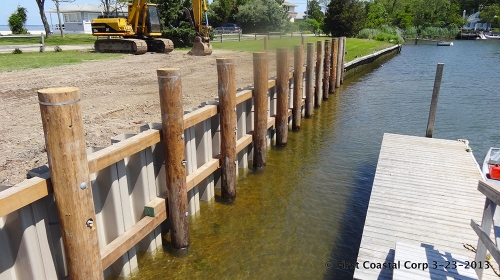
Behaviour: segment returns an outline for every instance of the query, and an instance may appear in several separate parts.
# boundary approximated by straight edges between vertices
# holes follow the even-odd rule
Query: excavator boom
[[[193,55],[198,56],[210,55],[212,52],[212,47],[209,41],[209,31],[211,27],[208,24],[208,18],[206,17],[205,25],[203,25],[203,11],[206,15],[207,9],[206,0],[192,0],[192,9],[193,13],[191,22],[193,23],[195,32],[196,30],[197,35],[194,40],[193,46],[189,53]]]

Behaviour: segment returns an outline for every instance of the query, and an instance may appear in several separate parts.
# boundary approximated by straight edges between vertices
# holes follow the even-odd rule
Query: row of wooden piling
[[[103,268],[95,223],[96,217],[90,184],[88,164],[78,88],[39,89],[38,93],[52,185],[60,218],[67,261],[69,278],[74,279],[103,279]],[[314,43],[308,43],[306,52],[305,91],[302,83],[304,78],[303,63],[303,45],[294,46],[293,101],[293,108],[289,109],[290,83],[289,60],[290,52],[287,47],[276,50],[277,62],[276,91],[277,97],[277,107],[275,119],[276,135],[276,145],[286,146],[291,115],[291,128],[299,131],[303,105],[305,109],[305,117],[312,117],[313,107],[320,108],[322,100],[326,100],[342,82],[345,42],[345,37],[326,40],[323,49],[323,41],[318,41],[316,63],[314,68]],[[186,168],[181,76],[178,68],[157,69],[162,123],[162,140],[165,148],[164,153],[167,194],[168,219],[170,227],[171,245],[178,249],[188,248],[190,241],[188,222],[188,205],[186,179]],[[220,129],[220,141],[221,197],[229,202],[236,198],[236,102],[235,61],[231,58],[219,58],[217,62]],[[253,89],[254,107],[253,156],[253,165],[256,169],[265,167],[266,161],[268,120],[269,60],[267,52],[258,52],[253,54],[254,85]],[[305,104],[303,100],[305,92]]]

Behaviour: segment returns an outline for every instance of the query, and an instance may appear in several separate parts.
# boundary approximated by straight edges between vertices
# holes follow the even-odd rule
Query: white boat
[[[453,46],[453,42],[439,41],[437,44],[437,46]]]
[[[495,148],[491,147],[485,157],[482,168],[482,172],[484,176],[487,181],[491,181],[500,184],[500,148]],[[494,172],[492,173],[490,177],[490,170]]]
[[[498,39],[496,40],[500,39],[500,34],[484,34],[484,36],[488,39]]]

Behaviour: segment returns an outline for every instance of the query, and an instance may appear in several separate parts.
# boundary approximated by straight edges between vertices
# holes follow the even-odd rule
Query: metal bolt
[[[237,110],[236,106],[234,109],[235,113]]]
[[[83,190],[87,188],[87,186],[86,182],[82,182],[80,185],[80,189]]]
[[[186,165],[187,161],[185,159],[181,161],[182,166],[183,165]]]
[[[237,131],[238,129],[236,126],[234,130]]]
[[[188,212],[185,212],[185,216],[187,217],[188,216]]]
[[[236,159],[234,162],[235,166],[237,163]]]
[[[86,222],[86,226],[92,228],[93,226],[93,220],[92,219],[88,219]]]
[[[184,134],[181,134],[181,139],[184,139]]]

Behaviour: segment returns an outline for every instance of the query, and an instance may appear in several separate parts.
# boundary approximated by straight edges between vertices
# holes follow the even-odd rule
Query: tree
[[[387,24],[389,20],[387,11],[382,3],[375,2],[370,4],[369,7],[365,25],[366,28],[377,28],[385,24]]]
[[[209,23],[213,26],[219,26],[224,23],[229,22],[235,22],[235,16],[238,10],[236,5],[233,0],[215,0],[209,5],[209,9],[208,13],[209,17]]]
[[[499,27],[500,23],[500,5],[496,4],[495,4],[488,6],[483,9],[480,14],[481,21],[484,22],[490,22],[495,27]]]
[[[308,18],[310,18],[314,19],[319,23],[323,23],[324,19],[324,14],[321,9],[320,2],[317,0],[310,0],[309,3],[308,11],[307,12]]]
[[[46,38],[51,38],[52,36],[52,34],[46,16],[45,17],[44,6],[45,0],[36,0],[39,10],[39,11],[44,28],[46,36]]]
[[[362,29],[366,15],[363,3],[357,0],[332,0],[328,6],[328,7],[323,27],[323,31],[327,34],[330,34],[335,37],[345,36],[347,37],[351,37],[357,34]]]
[[[121,11],[121,9],[127,6],[128,2],[127,0],[101,0],[101,4],[103,5],[104,9],[104,13],[105,15],[109,15],[115,13],[119,11]]]
[[[13,34],[28,34],[27,29],[24,28],[24,24],[26,23],[27,19],[27,9],[23,7],[19,6],[18,5],[16,12],[12,13],[8,20],[9,27],[11,30]]]
[[[273,0],[249,0],[247,3],[238,7],[238,11],[236,15],[236,21],[241,25],[242,29],[250,32],[258,32],[281,31],[285,30],[290,23],[288,14],[287,13],[281,4]]]

